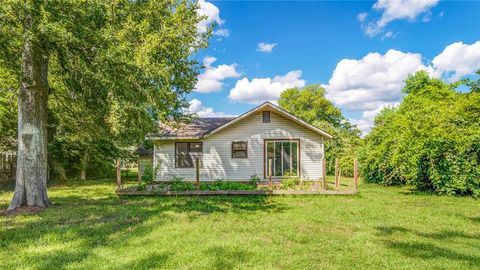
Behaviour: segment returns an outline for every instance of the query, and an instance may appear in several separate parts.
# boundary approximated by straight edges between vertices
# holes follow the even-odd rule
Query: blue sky
[[[344,115],[367,133],[375,115],[382,107],[398,104],[401,99],[400,90],[407,75],[420,69],[425,69],[433,76],[449,81],[471,75],[476,69],[480,69],[480,2],[424,0],[411,0],[347,1],[289,2],[212,1],[201,0],[199,13],[209,17],[197,27],[202,32],[207,24],[216,23],[215,34],[211,39],[209,47],[199,52],[196,57],[207,66],[200,76],[195,91],[187,97],[191,102],[190,110],[204,116],[238,115],[266,100],[275,101],[283,89],[295,86],[299,87],[313,83],[322,84],[327,90],[327,97],[343,110]]]

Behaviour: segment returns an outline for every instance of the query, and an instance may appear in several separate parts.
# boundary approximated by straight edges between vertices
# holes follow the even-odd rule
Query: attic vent
[[[270,111],[263,111],[262,114],[262,119],[263,123],[270,123]]]

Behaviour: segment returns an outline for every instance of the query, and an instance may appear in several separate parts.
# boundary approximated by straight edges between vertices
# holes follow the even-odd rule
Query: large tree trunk
[[[12,210],[23,206],[44,207],[51,205],[47,195],[47,125],[48,73],[48,58],[42,51],[42,49],[35,45],[27,38],[24,47],[22,58],[22,77],[20,90],[18,100],[18,144],[16,184],[14,194],[9,210]]]

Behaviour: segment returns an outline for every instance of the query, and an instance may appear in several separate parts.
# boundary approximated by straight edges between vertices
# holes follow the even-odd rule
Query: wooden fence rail
[[[14,182],[15,178],[16,170],[16,155],[7,153],[0,153],[0,182]]]

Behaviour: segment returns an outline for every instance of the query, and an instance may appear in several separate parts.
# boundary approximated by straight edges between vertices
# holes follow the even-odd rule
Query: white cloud
[[[201,16],[206,16],[206,19],[202,20],[197,25],[197,31],[201,33],[205,33],[210,25],[214,23],[219,26],[223,25],[225,21],[220,17],[220,11],[217,6],[211,3],[204,0],[199,0],[198,5],[199,3],[199,9],[197,9],[197,13]],[[230,34],[227,29],[220,29],[213,31],[213,34],[219,36],[224,37],[228,37]]]
[[[402,98],[401,90],[404,86],[404,81],[408,76],[419,70],[425,70],[432,76],[454,81],[476,72],[480,67],[480,40],[470,45],[462,42],[456,42],[449,45],[438,55],[433,59],[431,64],[423,64],[421,54],[411,53],[405,53],[395,50],[390,50],[383,55],[376,53],[370,53],[359,59],[343,59],[339,61],[328,83],[323,86],[327,89],[326,97],[342,109],[351,112],[362,112],[362,118],[349,120],[356,125],[365,133],[369,131],[378,112],[384,107],[398,105]]]
[[[234,116],[221,112],[215,112],[212,107],[207,107],[203,106],[201,101],[197,99],[194,99],[190,101],[190,105],[188,109],[189,112],[197,114],[198,117],[219,117]]]
[[[299,70],[289,71],[285,76],[276,76],[273,78],[255,78],[250,81],[246,78],[238,80],[234,88],[230,92],[229,97],[230,101],[257,104],[267,101],[275,102],[280,97],[281,92],[289,88],[305,86],[305,80],[301,79],[301,71]]]
[[[400,103],[398,102],[393,102],[389,103],[383,103],[378,106],[375,109],[371,110],[367,110],[362,112],[362,118],[357,120],[358,119],[349,119],[350,122],[356,125],[361,130],[363,135],[367,134],[371,129],[373,125],[374,120],[376,116],[383,108],[396,106]]]
[[[446,77],[450,81],[455,81],[466,75],[473,74],[476,70],[480,69],[480,40],[470,45],[460,42],[456,42],[447,46],[443,51],[432,60],[432,63],[435,70],[435,75]]]
[[[368,13],[364,12],[361,13],[357,15],[357,19],[361,22],[364,22],[368,15]]]
[[[327,90],[327,97],[335,103],[345,109],[354,111],[373,110],[386,103],[397,102],[401,99],[401,90],[404,85],[404,81],[408,75],[422,69],[427,69],[422,63],[422,58],[420,54],[409,53],[405,53],[395,50],[390,50],[383,55],[376,53],[370,53],[358,60],[354,59],[343,59],[337,65],[329,82],[325,86]]]
[[[217,60],[215,57],[208,56],[203,59],[203,63],[205,67],[204,73],[200,74],[194,90],[195,92],[204,93],[219,92],[225,84],[222,81],[228,78],[236,78],[240,76],[236,69],[236,64],[227,65],[225,64],[219,65],[215,67],[211,65]]]
[[[382,41],[384,39],[393,39],[397,38],[398,34],[399,33],[395,33],[391,31],[386,32],[382,37]]]
[[[225,29],[220,29],[213,31],[213,34],[217,36],[224,37],[229,37],[230,35],[230,34],[229,30]]]
[[[260,42],[257,47],[257,51],[264,52],[264,53],[268,53],[272,52],[273,48],[277,46],[279,44],[275,43],[268,43]]]
[[[365,22],[366,15],[359,16],[365,13],[360,13],[357,17],[362,24],[362,28],[368,36],[373,37],[383,32],[387,24],[395,20],[399,20],[403,19],[413,21],[421,14],[428,12],[431,8],[437,4],[439,0],[378,0],[372,7],[377,11],[382,12],[382,16],[379,20],[366,23]],[[424,21],[430,20],[428,19]]]

